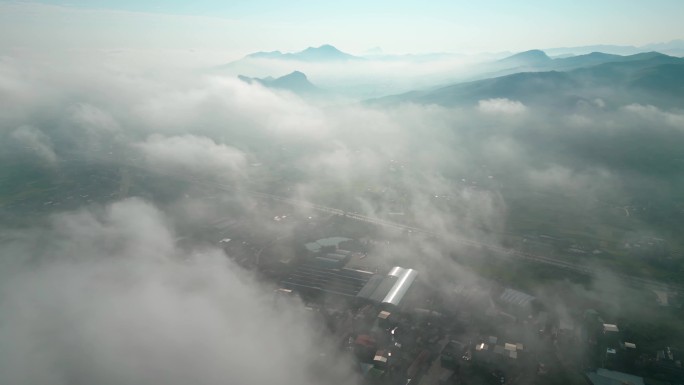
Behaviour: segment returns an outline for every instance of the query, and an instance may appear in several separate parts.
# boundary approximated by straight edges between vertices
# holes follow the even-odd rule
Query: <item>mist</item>
[[[142,382],[153,384],[185,384],[189,382],[208,384],[231,382],[260,383],[277,381],[294,384],[319,383],[322,379],[312,369],[321,355],[335,355],[333,347],[302,303],[293,302],[289,307],[275,307],[272,289],[256,280],[254,276],[227,260],[219,249],[206,249],[189,252],[175,248],[172,221],[150,203],[137,199],[128,199],[97,209],[55,214],[40,228],[25,232],[3,245],[2,302],[3,312],[0,331],[4,342],[1,379],[4,383],[21,384],[134,384]],[[325,370],[326,381],[332,376],[342,383],[349,380],[343,359],[338,369]],[[255,370],[266,361],[270,370]]]
[[[350,358],[339,358],[336,342],[302,298],[276,307],[273,293],[278,285],[231,259],[215,242],[204,239],[183,243],[181,238],[203,233],[205,224],[221,219],[246,220],[265,234],[293,234],[297,229],[275,225],[272,212],[279,210],[290,215],[315,216],[317,211],[305,205],[271,208],[256,193],[320,205],[420,229],[414,233],[381,226],[368,231],[374,237],[388,240],[378,264],[390,266],[400,263],[421,271],[432,286],[447,294],[457,282],[501,281],[513,271],[527,276],[516,283],[562,314],[574,312],[565,293],[575,293],[590,302],[614,304],[609,313],[624,317],[639,312],[617,293],[630,287],[623,276],[634,274],[643,256],[625,250],[625,244],[643,243],[642,238],[665,239],[671,250],[682,246],[684,167],[680,144],[684,142],[684,109],[666,105],[611,102],[610,96],[561,108],[495,96],[457,105],[408,101],[383,105],[336,99],[325,104],[288,92],[245,83],[231,75],[202,71],[160,70],[151,72],[134,63],[109,67],[90,62],[59,64],[3,56],[0,65],[0,157],[5,164],[6,200],[3,205],[0,281],[0,382],[11,384],[119,384],[256,383],[279,382],[287,384],[356,383],[358,377]],[[78,166],[115,170],[106,198],[83,197],[82,204],[54,206],[51,198],[32,192],[31,182],[18,177],[21,173],[40,175],[51,181],[71,181]],[[501,249],[556,256],[598,272],[594,279],[575,277],[552,280],[499,256]],[[362,83],[381,72],[391,77],[408,70],[399,65],[392,74],[383,67],[374,72],[363,65],[309,67],[313,80],[334,86],[353,78]],[[662,267],[655,262],[640,271],[642,277],[677,283],[684,269],[680,254]],[[455,69],[451,62],[411,66],[412,75],[433,74],[440,68]],[[149,172],[138,190],[132,190],[123,169]],[[547,246],[540,236],[569,238],[563,247]],[[32,199],[41,200],[39,209],[23,212]],[[673,339],[683,337],[681,328],[672,326]],[[410,81],[396,88],[419,88]],[[337,365],[320,364],[332,358]]]

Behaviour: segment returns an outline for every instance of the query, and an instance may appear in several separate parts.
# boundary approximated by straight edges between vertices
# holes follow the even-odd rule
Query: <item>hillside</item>
[[[460,105],[471,105],[480,100],[494,98],[506,98],[520,101],[526,104],[554,107],[572,107],[582,100],[591,101],[599,97],[608,103],[621,105],[627,103],[645,102],[668,107],[681,107],[684,94],[684,59],[653,53],[646,53],[625,57],[619,57],[618,61],[595,65],[564,72],[556,71],[524,72],[481,80],[451,85],[427,91],[418,91],[377,99],[373,103],[387,104],[405,102],[451,106]],[[595,54],[583,59],[602,61],[614,55]],[[555,59],[554,62],[572,60],[578,62],[577,58]],[[672,99],[674,95],[681,99]]]

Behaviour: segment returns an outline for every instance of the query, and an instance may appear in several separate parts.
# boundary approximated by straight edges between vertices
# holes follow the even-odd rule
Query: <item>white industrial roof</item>
[[[417,276],[417,271],[396,266],[391,269],[387,275],[383,276],[377,275],[370,279],[357,295],[359,297],[386,304],[393,304],[397,307]]]
[[[613,324],[603,324],[603,328],[604,332],[619,332],[619,329],[617,325]]]
[[[405,269],[398,267],[394,267],[390,273],[390,275],[397,276],[397,280],[394,285],[387,294],[382,301],[382,303],[392,304],[396,306],[400,303],[406,293],[417,276],[417,272],[412,269]],[[401,271],[396,270],[401,268]],[[398,274],[400,275],[393,275]]]
[[[504,291],[500,297],[500,300],[511,304],[522,306],[527,305],[533,301],[535,297],[519,291],[508,288],[504,290]]]

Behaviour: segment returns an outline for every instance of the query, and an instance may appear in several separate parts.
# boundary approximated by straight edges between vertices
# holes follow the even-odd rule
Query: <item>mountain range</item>
[[[344,52],[329,44],[325,44],[318,47],[309,47],[301,51],[286,53],[279,51],[260,51],[246,55],[243,59],[258,59],[287,60],[307,62],[328,61],[407,59],[416,59],[422,61],[433,59],[451,58],[464,56],[463,54],[449,53],[408,54],[394,55],[384,54],[379,46],[369,51],[363,56],[357,56]],[[511,58],[518,56],[538,56],[540,60],[551,59],[548,55],[556,57],[564,56],[569,57],[592,55],[600,53],[614,57],[655,51],[674,56],[684,56],[684,40],[680,39],[662,43],[654,43],[641,46],[599,45],[571,47],[551,48],[543,50],[532,50],[511,56]]]
[[[640,46],[622,45],[597,45],[570,47],[564,47],[550,48],[543,50],[548,54],[554,56],[567,54],[578,55],[594,52],[602,52],[610,54],[625,55],[631,55],[644,52],[655,51],[674,56],[684,56],[684,39],[678,39],[667,42],[653,43]]]
[[[598,53],[564,59],[551,59],[540,51],[529,51],[503,60],[507,63],[523,63],[527,65],[566,67],[581,67],[566,71],[555,70],[547,71],[524,72],[469,82],[455,84],[424,91],[416,91],[372,100],[371,103],[388,104],[407,102],[451,106],[476,104],[480,99],[505,98],[520,101],[525,104],[564,107],[576,105],[581,101],[590,102],[599,98],[615,105],[620,105],[639,102],[668,107],[684,108],[684,59],[657,53],[646,53],[628,56],[618,56]]]
[[[593,52],[586,54],[566,57],[552,58],[545,52],[540,50],[530,50],[513,55],[493,62],[485,63],[481,66],[482,72],[480,76],[491,77],[499,76],[521,72],[536,72],[556,70],[559,71],[565,71],[607,63],[620,62],[629,62],[640,61],[656,57],[672,57],[656,52],[646,52],[635,54],[625,56],[600,52]]]
[[[371,99],[369,103],[390,104],[400,102],[407,102],[448,105],[466,105],[490,98],[506,98],[518,100],[526,104],[568,106],[577,105],[581,100],[590,101],[600,98],[610,105],[639,102],[648,102],[656,105],[683,108],[684,92],[684,59],[655,52],[642,52],[625,56],[602,52],[592,52],[574,56],[552,57],[543,50],[531,50],[480,63],[467,75],[449,79],[448,75],[441,78],[435,77],[432,88],[415,91],[399,93],[412,88],[395,88],[394,95]],[[279,51],[253,53],[238,61],[228,64],[233,73],[250,73],[259,72],[262,76],[276,71],[291,70],[297,65],[318,71],[322,68],[339,69],[334,66],[328,67],[324,64],[356,62],[363,63],[379,60],[371,57],[363,58],[345,53],[330,45],[324,45],[286,54]],[[238,76],[242,80],[249,83],[258,83],[266,87],[286,90],[302,95],[332,95],[311,83],[303,72],[295,70],[287,75],[278,78]],[[352,87],[380,90],[379,84],[395,84],[403,78],[388,83],[388,79],[366,78],[367,84],[357,84]],[[339,86],[327,84],[326,88],[335,93],[345,92]],[[668,47],[676,47],[678,43],[674,41]],[[259,71],[255,70],[266,63]]]
[[[260,59],[283,60],[289,60],[307,62],[315,62],[320,61],[324,62],[329,61],[339,61],[360,60],[364,60],[363,58],[346,53],[343,52],[331,45],[326,44],[318,47],[309,47],[301,51],[292,53],[284,53],[280,51],[258,52],[250,54],[245,57],[247,59]]]

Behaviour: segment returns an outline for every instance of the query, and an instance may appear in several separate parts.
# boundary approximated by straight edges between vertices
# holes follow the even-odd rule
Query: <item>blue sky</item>
[[[289,51],[329,43],[347,51],[358,53],[377,46],[394,53],[447,51],[451,52],[520,51],[525,49],[598,44],[638,45],[684,38],[684,29],[681,17],[684,13],[684,0],[669,0],[633,1],[629,0],[519,1],[504,0],[464,1],[367,1],[352,0],[331,2],[308,0],[271,1],[263,0],[204,0],[188,1],[166,0],[139,1],[129,0],[53,0],[38,2],[0,1],[0,48],[55,46],[87,48],[184,49],[221,50],[238,56],[247,52],[278,49]]]

